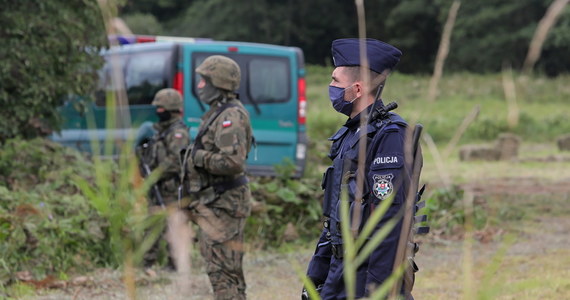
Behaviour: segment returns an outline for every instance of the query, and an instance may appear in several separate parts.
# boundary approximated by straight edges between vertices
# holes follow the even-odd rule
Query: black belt
[[[248,179],[245,175],[239,177],[232,180],[212,184],[212,186],[216,194],[221,194],[225,192],[226,191],[239,187],[248,183]]]

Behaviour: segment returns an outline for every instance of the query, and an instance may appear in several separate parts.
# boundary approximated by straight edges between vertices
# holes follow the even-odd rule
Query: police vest
[[[354,195],[357,189],[355,180],[350,180],[355,177],[358,165],[359,145],[359,141],[366,139],[367,151],[365,165],[370,165],[373,155],[368,154],[371,145],[377,137],[381,136],[384,130],[388,125],[395,124],[405,127],[408,125],[402,118],[396,114],[391,113],[387,119],[374,121],[366,126],[366,131],[361,133],[359,129],[351,131],[348,127],[344,126],[331,137],[329,138],[333,143],[328,156],[334,161],[324,174],[321,187],[324,191],[323,214],[329,218],[328,228],[330,233],[331,242],[334,244],[341,244],[342,240],[340,228],[340,198],[344,190],[348,191],[348,200],[351,204],[354,200]],[[367,184],[364,184],[362,194],[365,199],[369,193]]]

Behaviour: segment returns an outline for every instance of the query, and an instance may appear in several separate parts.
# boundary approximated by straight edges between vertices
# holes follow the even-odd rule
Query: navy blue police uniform
[[[393,196],[393,202],[375,228],[374,233],[396,215],[401,215],[411,177],[405,162],[404,148],[407,123],[395,113],[390,113],[383,119],[374,120],[367,125],[363,133],[360,127],[360,114],[350,119],[330,138],[332,144],[329,157],[333,162],[323,176],[322,186],[324,190],[323,213],[327,219],[308,268],[307,275],[319,289],[321,299],[346,299],[346,294],[343,277],[343,242],[340,227],[351,223],[340,219],[340,199],[342,191],[347,190],[351,213],[360,205],[360,229],[362,229],[373,209],[389,197]],[[370,289],[379,286],[391,275],[397,250],[402,224],[401,218],[395,227],[362,265],[357,269],[356,280],[356,297],[360,298],[370,295]],[[370,69],[380,74],[386,69],[393,69],[399,60],[401,52],[393,46],[376,40],[368,39],[366,43]],[[360,66],[359,48],[358,39],[342,39],[333,41],[332,50],[335,66]],[[363,199],[355,199],[357,192],[356,176],[358,169],[359,143],[367,142],[365,166],[365,180],[362,193]]]

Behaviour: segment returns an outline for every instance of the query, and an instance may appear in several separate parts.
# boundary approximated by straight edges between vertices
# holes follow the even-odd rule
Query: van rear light
[[[174,77],[173,84],[173,88],[177,90],[183,95],[183,75],[182,71],[177,71]]]
[[[136,42],[139,43],[143,43],[154,42],[156,41],[156,37],[152,36],[137,36],[136,38]]]
[[[297,87],[298,85],[298,121],[299,125],[305,125],[306,121],[306,83],[305,78],[300,78],[299,77]]]
[[[231,47],[228,47],[228,51],[231,52],[238,52],[238,47],[233,46],[229,46]]]

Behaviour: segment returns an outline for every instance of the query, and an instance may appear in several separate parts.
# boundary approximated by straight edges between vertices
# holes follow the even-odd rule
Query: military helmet
[[[239,87],[241,76],[240,69],[237,63],[233,60],[227,57],[219,55],[213,55],[206,58],[202,64],[195,69],[197,73],[210,79],[213,85],[218,88],[231,92],[236,91]]]
[[[164,88],[157,92],[151,104],[155,106],[160,106],[164,107],[167,111],[182,111],[183,107],[183,103],[181,94],[175,89],[171,88]]]

